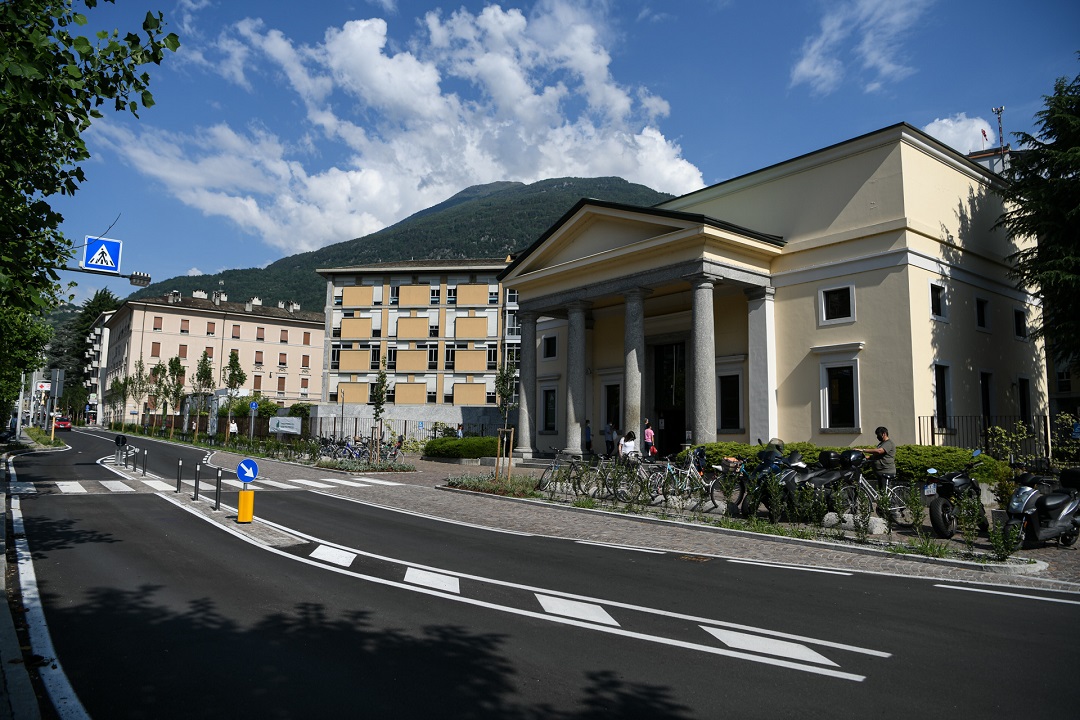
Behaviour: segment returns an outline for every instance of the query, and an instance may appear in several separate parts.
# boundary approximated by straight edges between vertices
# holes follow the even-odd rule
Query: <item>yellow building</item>
[[[109,390],[113,380],[131,376],[140,357],[147,372],[160,362],[167,366],[171,358],[179,357],[185,369],[185,383],[189,390],[204,350],[209,355],[220,388],[221,369],[227,365],[232,351],[237,351],[241,367],[247,377],[241,394],[267,396],[283,407],[299,402],[318,403],[322,388],[322,355],[325,317],[323,313],[301,312],[298,304],[281,302],[277,307],[264,306],[258,297],[243,303],[229,302],[226,293],[215,291],[211,297],[199,290],[186,297],[175,291],[163,297],[126,300],[105,323],[108,352],[103,363],[106,368],[103,394]],[[103,403],[101,417],[104,422],[124,420],[131,422],[148,408],[143,397],[143,408],[136,407],[132,399],[122,410]]]
[[[327,280],[328,309],[323,401],[350,408],[344,414],[350,416],[366,414],[360,407],[369,403],[371,389],[384,362],[388,378],[388,406],[393,406],[392,418],[475,424],[497,422],[495,375],[506,347],[516,348],[518,342],[514,297],[508,302],[496,277],[508,265],[505,259],[464,259],[396,262],[316,270]]]
[[[641,435],[645,418],[650,418],[662,449],[723,439],[752,442],[776,436],[833,445],[873,445],[875,426],[886,425],[897,443],[969,444],[996,416],[1030,419],[1047,411],[1043,345],[1027,337],[1035,299],[1010,281],[1006,257],[1017,249],[994,225],[1002,211],[997,176],[908,124],[899,124],[646,208],[583,199],[499,275],[504,285],[519,291],[521,339],[518,450],[527,454],[553,446],[580,449],[585,421],[590,419],[595,439],[608,422]]]

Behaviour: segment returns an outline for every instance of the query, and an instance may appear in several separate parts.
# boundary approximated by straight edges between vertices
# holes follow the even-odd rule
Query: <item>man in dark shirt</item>
[[[880,425],[875,431],[879,443],[874,449],[867,449],[863,451],[871,460],[872,466],[880,481],[896,478],[895,455],[895,443],[889,438],[888,429]]]

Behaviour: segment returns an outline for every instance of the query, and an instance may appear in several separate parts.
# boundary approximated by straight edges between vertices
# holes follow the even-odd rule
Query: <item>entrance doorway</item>
[[[656,443],[659,454],[665,455],[676,452],[680,449],[685,437],[686,423],[686,406],[685,343],[675,343],[654,346],[653,406],[658,416],[650,419],[656,434]]]

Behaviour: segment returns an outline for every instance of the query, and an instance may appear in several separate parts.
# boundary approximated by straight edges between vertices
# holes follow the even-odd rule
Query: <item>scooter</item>
[[[1057,482],[1051,477],[1026,474],[1019,479],[1020,485],[1011,497],[1007,511],[1007,519],[1004,529],[1006,536],[1013,535],[1014,548],[1019,548],[1026,542],[1051,540],[1056,538],[1062,547],[1071,547],[1080,537],[1080,492],[1080,467],[1062,471]]]
[[[940,477],[936,477],[937,470],[931,467],[927,472],[931,477],[924,487],[924,495],[936,495],[929,505],[930,521],[935,533],[938,537],[947,539],[953,537],[957,528],[957,521],[955,503],[958,497],[972,496],[978,499],[980,511],[979,529],[986,531],[989,525],[981,500],[981,486],[971,475],[972,470],[980,463],[981,450],[976,449],[972,455],[972,461],[961,470],[947,473]]]

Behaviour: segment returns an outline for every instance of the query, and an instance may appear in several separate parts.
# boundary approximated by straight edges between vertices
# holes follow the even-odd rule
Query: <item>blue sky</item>
[[[137,29],[147,9],[161,10],[183,47],[150,71],[156,104],[137,119],[110,113],[85,135],[94,158],[83,165],[88,180],[74,197],[56,200],[69,238],[102,235],[123,241],[122,272],[148,272],[155,280],[265,265],[281,257],[366,235],[477,184],[506,180],[532,182],[550,177],[615,175],[673,194],[687,192],[905,120],[964,152],[996,145],[997,122],[990,108],[1004,105],[1004,133],[1033,130],[1032,120],[1057,77],[1078,73],[1080,5],[1062,0],[1030,0],[1022,5],[996,0],[564,0],[443,3],[425,0],[119,0],[89,12],[87,29]],[[79,303],[104,286],[123,298],[133,289],[125,282],[65,272]]]

